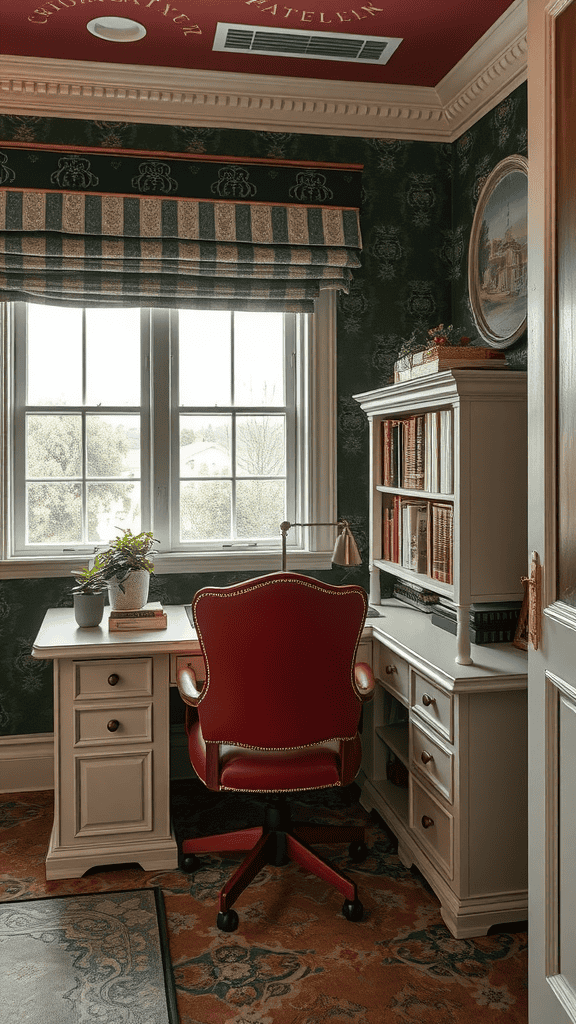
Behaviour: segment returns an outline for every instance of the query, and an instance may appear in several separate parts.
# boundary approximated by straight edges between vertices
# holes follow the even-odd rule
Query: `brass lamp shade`
[[[280,524],[282,539],[282,571],[286,571],[286,549],[287,535],[290,528],[294,526],[337,526],[339,529],[332,556],[332,560],[334,564],[345,566],[360,565],[362,561],[359,551],[348,522],[344,519],[337,522],[329,523],[294,523],[284,522]]]
[[[343,521],[335,543],[332,558],[332,562],[338,565],[345,566],[360,565],[362,561],[356,542],[347,522]]]

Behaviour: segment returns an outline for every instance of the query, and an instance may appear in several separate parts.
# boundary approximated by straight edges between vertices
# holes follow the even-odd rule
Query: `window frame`
[[[315,314],[306,317],[308,324],[307,337],[302,339],[304,356],[296,376],[297,402],[301,409],[304,402],[308,417],[302,427],[308,434],[308,444],[302,444],[302,433],[298,437],[295,455],[301,462],[297,470],[302,484],[299,505],[295,511],[299,522],[336,523],[336,294],[331,291],[322,291],[316,303]],[[88,556],[81,553],[66,555],[13,555],[12,516],[14,374],[14,354],[13,345],[15,306],[11,302],[0,305],[0,420],[2,431],[2,444],[0,450],[0,579],[43,577],[50,578],[68,576],[72,567],[88,563]],[[280,547],[272,544],[265,548],[227,548],[220,551],[180,550],[158,553],[155,558],[156,574],[179,573],[276,571],[280,569]],[[288,562],[290,570],[301,571],[330,568],[335,532],[331,525],[290,530],[288,537]],[[153,445],[166,425],[156,411],[152,424]],[[153,487],[153,502],[163,501],[159,488],[166,485],[166,481],[157,479]],[[167,384],[149,371],[150,387],[163,387]],[[166,317],[166,340],[169,344],[169,310]],[[170,402],[166,414],[170,416]]]

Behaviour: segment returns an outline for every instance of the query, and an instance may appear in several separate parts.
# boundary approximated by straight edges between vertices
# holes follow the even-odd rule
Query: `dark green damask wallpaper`
[[[356,272],[350,295],[340,297],[338,317],[338,513],[350,520],[364,557],[367,553],[368,507],[368,436],[366,420],[352,395],[388,383],[401,342],[415,329],[424,330],[441,322],[453,323],[475,338],[467,291],[467,251],[475,204],[486,175],[506,155],[527,152],[526,86],[521,86],[452,145],[394,140],[360,139],[280,133],[0,116],[0,140],[120,148],[144,151],[215,154],[240,157],[276,157],[282,159],[363,164],[362,234],[363,246],[362,269]],[[0,580],[0,734],[11,735],[53,731],[51,663],[36,662],[28,654],[47,607],[71,604],[68,579]],[[191,574],[154,576],[150,596],[166,603],[188,603],[199,586],[228,584],[244,577],[238,574]],[[368,584],[366,563],[357,570],[336,570],[315,574],[336,583],[346,580]],[[526,344],[523,338],[506,354],[515,368],[526,368]]]

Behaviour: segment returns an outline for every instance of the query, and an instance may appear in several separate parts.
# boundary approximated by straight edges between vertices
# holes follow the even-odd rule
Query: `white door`
[[[529,1024],[568,1024],[576,1021],[576,172],[576,2],[572,0],[528,0],[529,216],[528,244],[529,288],[529,549],[538,553],[542,566],[542,615],[534,616],[542,629],[537,650],[529,649]]]

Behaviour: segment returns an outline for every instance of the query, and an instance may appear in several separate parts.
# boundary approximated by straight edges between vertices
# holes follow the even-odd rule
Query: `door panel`
[[[574,797],[574,773],[576,769],[576,397],[576,179],[573,165],[576,142],[576,100],[574,51],[576,36],[576,3],[572,0],[528,0],[529,212],[528,244],[529,444],[529,553],[538,551],[542,565],[542,596],[541,637],[529,655],[529,1024],[574,1024],[576,1020],[576,804]]]

